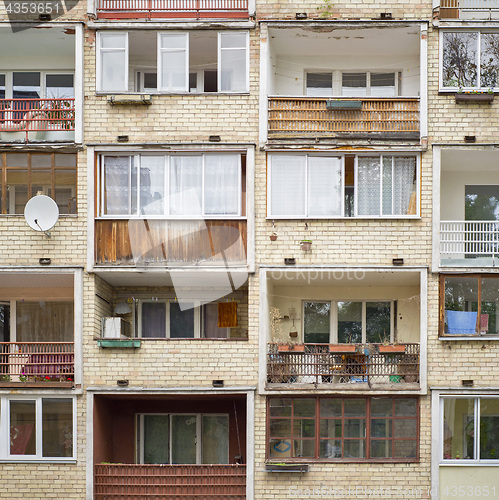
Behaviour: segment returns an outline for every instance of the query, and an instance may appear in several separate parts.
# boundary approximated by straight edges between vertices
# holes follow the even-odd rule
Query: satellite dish
[[[50,236],[48,232],[57,222],[59,215],[59,210],[55,201],[50,197],[43,195],[36,195],[29,200],[25,206],[24,215],[29,226],[36,231],[43,232]]]

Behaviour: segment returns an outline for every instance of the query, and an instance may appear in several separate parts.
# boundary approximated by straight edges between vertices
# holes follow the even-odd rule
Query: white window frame
[[[13,99],[13,73],[22,73],[31,72],[40,74],[40,99],[47,99],[46,92],[47,87],[46,84],[46,80],[47,76],[54,75],[69,75],[73,76],[73,92],[75,89],[75,72],[70,70],[59,70],[5,70],[0,71],[0,75],[1,74],[5,76],[5,99]]]
[[[159,92],[169,93],[173,93],[177,92],[182,93],[189,93],[189,33],[174,31],[171,32],[158,32],[157,37],[157,57],[158,79],[157,83]],[[163,81],[163,69],[162,54],[170,52],[178,52],[182,50],[184,51],[184,77],[185,85],[182,87],[174,87],[171,85],[166,85]],[[185,42],[185,46],[183,49],[177,48],[162,48],[162,37],[168,38],[170,36],[183,36]]]
[[[468,29],[449,29],[445,30],[440,30],[439,47],[439,92],[445,92],[454,93],[461,90],[468,91],[488,92],[491,88],[489,87],[480,87],[481,73],[481,37],[482,33],[488,34],[491,33],[498,33],[498,30],[484,29],[476,29],[472,30]],[[478,33],[477,42],[477,59],[476,63],[477,67],[477,75],[476,79],[477,85],[473,87],[448,87],[443,85],[443,63],[444,41],[444,33]],[[494,87],[491,89],[495,92],[499,91],[499,87]]]
[[[96,70],[97,90],[98,92],[107,93],[119,92],[128,93],[129,77],[129,39],[127,31],[120,31],[118,32],[106,33],[100,32],[97,33],[97,46],[98,48],[96,56],[96,60],[97,66]],[[111,89],[104,89],[103,74],[104,74],[102,66],[103,63],[102,52],[116,52],[118,51],[124,51],[124,57],[125,61],[124,68],[124,83],[123,88]],[[120,36],[125,36],[125,47],[121,48],[102,48],[102,42],[103,38],[108,37],[117,37]]]
[[[438,460],[439,466],[456,465],[476,466],[491,465],[499,466],[499,455],[497,459],[479,459],[481,458],[467,459],[463,458],[457,459],[444,459],[443,456],[444,447],[443,443],[444,433],[444,401],[447,399],[474,399],[474,456],[478,457],[479,453],[480,433],[480,399],[499,399],[499,395],[495,394],[443,394],[439,395],[439,407]]]
[[[222,48],[222,40],[223,36],[227,34],[231,34],[240,33],[239,31],[218,31],[217,66],[217,92],[228,93],[245,93],[249,92],[249,32],[245,30],[245,47],[240,47]],[[245,49],[245,67],[246,71],[245,78],[245,86],[244,90],[226,90],[222,91],[220,90],[222,78],[221,74],[222,72],[222,51],[240,50]]]
[[[157,92],[157,87],[155,88],[149,87],[145,87],[145,74],[156,74],[156,78],[158,78],[157,68],[152,68],[142,67],[134,69],[134,88],[136,88],[138,92],[142,92],[153,93]]]
[[[420,156],[413,154],[405,154],[401,152],[386,154],[355,154],[354,163],[354,215],[350,217],[345,216],[345,154],[317,155],[300,154],[292,156],[306,156],[306,180],[304,197],[306,210],[308,211],[308,157],[313,156],[321,156],[332,157],[341,159],[342,190],[341,203],[341,215],[329,215],[323,216],[303,214],[299,215],[278,215],[273,213],[272,206],[272,158],[283,153],[278,153],[268,154],[268,160],[269,166],[267,175],[268,179],[267,186],[267,219],[286,219],[290,220],[297,219],[361,219],[415,219],[420,218],[420,186],[421,182],[420,165]],[[379,158],[380,164],[382,166],[384,156],[392,157],[396,158],[401,157],[414,157],[416,161],[416,214],[399,214],[395,215],[389,214],[386,215],[382,214],[382,195],[379,199],[380,211],[379,215],[358,215],[358,158],[363,156],[375,156]],[[380,193],[382,194],[382,175],[380,181]],[[291,156],[290,154],[286,153],[284,155]]]
[[[352,69],[350,70],[341,70],[339,85],[340,83],[340,94],[343,95],[343,73],[353,73],[366,74],[366,97],[371,97],[371,75],[374,73],[387,73],[394,74],[394,96],[384,96],[390,98],[394,98],[400,96],[400,92],[399,83],[401,71],[393,71],[378,69],[380,70],[359,71]],[[334,85],[334,79],[333,82]]]
[[[74,462],[77,458],[77,416],[76,397],[68,394],[66,395],[49,395],[39,396],[35,395],[17,396],[0,396],[0,462],[39,462],[41,461],[50,463],[55,462]],[[43,437],[42,432],[42,399],[68,399],[72,400],[72,432],[73,441],[72,445],[73,455],[70,457],[42,457],[42,450]],[[18,401],[22,402],[31,401],[35,401],[35,413],[36,451],[36,455],[10,455],[10,401]]]
[[[151,219],[155,218],[182,219],[186,220],[199,219],[242,219],[242,156],[247,153],[241,152],[199,153],[195,152],[191,153],[185,153],[177,153],[167,154],[161,153],[144,155],[131,153],[127,154],[120,153],[118,154],[107,153],[100,155],[98,164],[99,168],[97,187],[99,204],[98,215],[99,218],[109,218],[113,219],[120,218],[146,218]],[[159,156],[164,157],[164,166],[165,170],[164,185],[165,200],[169,200],[170,194],[170,184],[169,184],[171,161],[173,157],[197,156],[202,158],[201,208],[202,214],[171,215],[169,203],[165,203],[163,214],[158,215],[140,214],[140,178],[141,158],[144,156]],[[207,156],[228,156],[238,156],[238,181],[237,179],[238,190],[237,213],[233,214],[205,214],[205,160]],[[132,168],[136,169],[137,187],[136,213],[132,213],[131,209],[132,205],[132,193],[129,189],[128,196],[128,214],[108,214],[104,213],[105,201],[105,194],[104,190],[105,182],[104,174],[105,159],[107,156],[114,157],[119,156],[129,158],[129,186]],[[130,163],[133,156],[133,168]]]

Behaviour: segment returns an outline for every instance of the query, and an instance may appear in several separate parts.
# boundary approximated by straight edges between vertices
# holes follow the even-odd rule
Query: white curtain
[[[173,215],[202,215],[202,156],[174,156],[171,158],[170,175],[170,213]]]
[[[205,155],[205,186],[204,190],[205,202],[205,208],[204,213],[207,215],[238,215],[239,211],[239,194],[240,190],[239,175],[240,168],[239,163],[240,155]]]
[[[140,213],[148,215],[163,215],[165,210],[164,204],[165,192],[165,156],[141,156],[140,161]]]
[[[341,209],[342,207],[341,198],[343,190],[341,174],[341,162],[340,158],[334,157],[308,157],[308,215],[311,216],[324,216],[341,215]]]
[[[137,186],[136,172],[133,166],[133,157],[125,156],[106,156],[104,159],[104,189],[103,212],[107,215],[129,215],[136,212]]]
[[[394,157],[393,194],[393,215],[406,215],[407,213],[412,194],[415,190],[416,161],[416,157]]]
[[[271,184],[270,188],[271,204],[271,216],[305,216],[306,156],[301,156],[273,155],[271,158]]]
[[[379,215],[380,211],[380,157],[358,157],[357,182],[357,215]]]

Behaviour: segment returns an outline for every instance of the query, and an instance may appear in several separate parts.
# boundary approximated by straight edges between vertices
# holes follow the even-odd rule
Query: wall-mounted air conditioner
[[[109,339],[113,339],[130,338],[130,324],[121,317],[104,317],[102,324],[102,338]]]

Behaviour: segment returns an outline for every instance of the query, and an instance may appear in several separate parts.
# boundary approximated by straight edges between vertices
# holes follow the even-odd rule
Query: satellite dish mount
[[[29,200],[25,206],[24,215],[29,226],[36,231],[44,233],[48,238],[51,238],[51,234],[49,231],[56,223],[59,217],[59,210],[55,201],[50,197],[43,195],[36,195]]]

